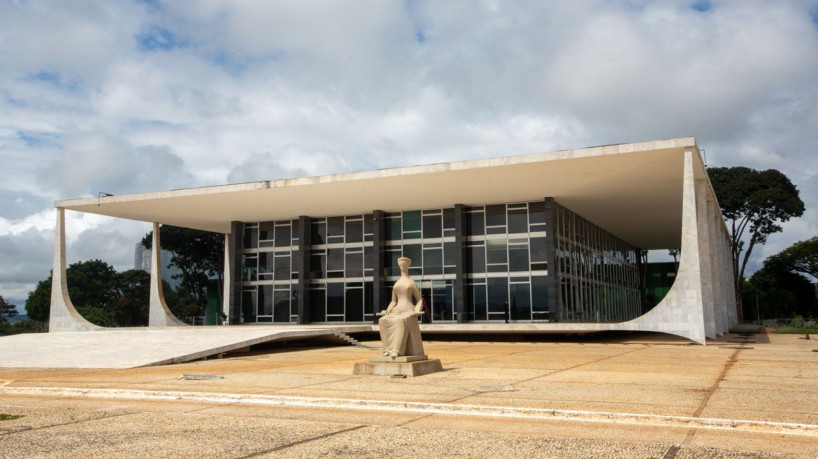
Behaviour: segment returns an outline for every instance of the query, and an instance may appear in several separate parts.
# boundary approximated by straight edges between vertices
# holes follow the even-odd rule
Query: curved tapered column
[[[224,323],[225,325],[229,324],[230,310],[230,305],[233,292],[232,277],[234,260],[232,250],[232,234],[225,234],[224,247],[224,262],[223,283],[222,314],[229,319]],[[221,317],[218,323],[222,323]]]
[[[705,305],[705,284],[709,284],[703,279],[702,266],[709,258],[709,244],[700,244],[708,236],[706,227],[707,221],[703,222],[697,208],[697,194],[694,170],[693,150],[687,149],[684,155],[681,258],[675,282],[662,301],[646,314],[617,326],[616,329],[623,329],[662,332],[684,337],[701,344],[706,344]]]
[[[705,187],[706,179],[696,179],[697,212],[697,232],[699,244],[699,255],[702,291],[702,302],[704,310],[705,328],[706,337],[712,339],[717,338],[717,333],[714,302],[715,297],[714,286],[714,272],[715,266],[712,260],[713,256],[712,235]]]
[[[93,324],[82,317],[75,308],[70,299],[67,286],[66,271],[65,222],[64,208],[57,208],[56,229],[52,275],[51,296],[49,320],[49,332],[84,331],[101,330],[105,328]]]
[[[173,315],[166,304],[163,293],[161,271],[162,267],[161,260],[160,229],[158,223],[153,223],[153,231],[151,255],[151,268],[149,318],[149,327],[183,326],[187,325]]]

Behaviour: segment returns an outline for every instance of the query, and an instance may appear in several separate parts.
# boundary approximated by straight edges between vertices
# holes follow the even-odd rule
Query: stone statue
[[[381,311],[377,315],[381,317],[379,321],[379,328],[384,350],[382,355],[393,358],[400,356],[423,356],[424,352],[418,322],[418,317],[423,314],[423,300],[415,282],[408,276],[408,270],[411,265],[411,259],[404,257],[399,257],[398,262],[402,276],[393,286],[391,301],[386,310]]]

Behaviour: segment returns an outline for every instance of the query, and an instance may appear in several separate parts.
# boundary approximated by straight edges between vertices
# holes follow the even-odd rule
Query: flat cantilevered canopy
[[[679,248],[681,236],[683,162],[685,149],[694,150],[695,178],[708,180],[693,137],[596,147],[573,150],[312,177],[266,181],[138,194],[57,201],[54,207],[140,221],[154,222],[229,234],[231,221],[263,221],[291,219],[301,216],[335,216],[368,213],[374,210],[395,211],[452,207],[456,204],[473,205],[541,200],[547,196],[631,244],[644,249]]]

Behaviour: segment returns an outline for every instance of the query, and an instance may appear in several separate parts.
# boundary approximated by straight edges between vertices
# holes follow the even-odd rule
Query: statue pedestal
[[[384,376],[403,375],[411,377],[424,375],[444,370],[439,359],[430,359],[425,355],[415,355],[413,356],[385,357],[371,357],[368,362],[359,362],[355,364],[353,374],[360,375],[377,375]]]

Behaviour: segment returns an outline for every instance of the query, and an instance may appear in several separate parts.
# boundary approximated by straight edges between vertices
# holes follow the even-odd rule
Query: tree
[[[708,168],[708,173],[724,217],[728,223],[732,254],[732,260],[739,320],[742,320],[741,309],[742,288],[745,269],[751,253],[756,245],[765,243],[769,235],[781,231],[780,223],[802,215],[804,211],[804,204],[800,198],[798,190],[786,176],[777,170],[758,171],[744,167]]]
[[[109,327],[122,326],[134,327],[148,325],[150,274],[140,270],[130,270],[120,273],[115,272],[111,266],[99,260],[92,260],[86,262],[74,263],[67,268],[66,275],[70,297],[78,312],[87,320],[98,325]],[[42,324],[48,320],[50,311],[50,298],[52,275],[39,282],[34,290],[30,292],[26,304],[29,318]],[[169,295],[168,305],[172,308],[179,302],[173,295]],[[163,289],[167,292],[171,290],[167,283],[163,281]]]
[[[803,274],[807,274],[818,280],[818,237],[814,237],[805,241],[800,241],[795,243],[778,254],[769,258],[768,262],[779,265],[783,268]]]
[[[50,273],[48,278],[38,282],[34,290],[29,292],[26,302],[26,311],[30,319],[42,323],[49,321],[52,276]]]
[[[224,267],[224,236],[219,233],[215,233],[166,225],[161,226],[161,248],[173,254],[170,263],[181,270],[181,291],[186,292],[191,296],[197,305],[196,310],[200,307],[206,307],[207,297],[207,283],[209,278],[215,276],[219,279],[219,285],[222,285],[222,279]],[[152,232],[148,232],[142,241],[142,245],[146,248],[150,249],[152,245]],[[181,294],[180,302],[184,302],[184,298]]]
[[[115,325],[132,327],[148,325],[150,285],[150,274],[141,270],[129,270],[121,273],[116,273],[113,279],[112,288],[116,295],[116,300],[114,308],[114,319]]]
[[[10,317],[17,316],[18,312],[15,305],[9,303],[4,299],[2,295],[0,295],[0,323],[7,322]]]
[[[677,273],[678,271],[678,264],[679,266],[678,260],[681,250],[681,249],[676,248],[678,249],[668,249],[668,254],[673,258],[676,269]]]
[[[763,268],[752,275],[743,288],[745,317],[757,317],[760,313],[761,318],[783,318],[798,315],[805,317],[814,317],[818,312],[818,301],[815,294],[815,286],[804,276],[790,271],[781,265],[772,262],[768,259]]]

